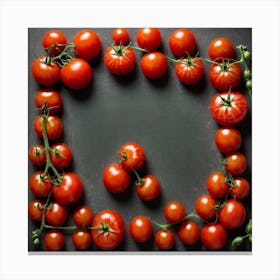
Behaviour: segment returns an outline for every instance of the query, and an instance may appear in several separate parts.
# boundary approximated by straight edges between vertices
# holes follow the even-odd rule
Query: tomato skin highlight
[[[212,250],[220,250],[226,245],[227,239],[227,233],[224,227],[221,225],[217,223],[212,223],[204,226],[201,231],[201,239],[202,243],[207,249]]]

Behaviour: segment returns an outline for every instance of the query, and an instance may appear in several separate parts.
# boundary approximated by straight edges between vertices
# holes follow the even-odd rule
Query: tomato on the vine
[[[29,186],[32,193],[37,197],[42,198],[47,197],[52,189],[53,186],[52,179],[47,172],[45,175],[43,171],[35,171],[37,172],[33,173],[29,180]]]
[[[53,144],[50,148],[51,149],[50,158],[53,164],[56,168],[64,169],[69,167],[72,161],[72,152],[70,148],[67,144],[63,143],[55,143],[57,144]]]
[[[157,247],[161,250],[169,250],[173,248],[175,243],[175,237],[172,231],[167,229],[166,230],[160,229],[162,230],[157,231],[154,237],[154,240]]]
[[[242,174],[246,171],[247,167],[247,159],[245,155],[243,153],[239,152],[235,152],[235,153],[228,154],[225,159],[225,163],[224,165],[226,170],[233,176],[238,176]]]
[[[230,59],[234,57],[235,49],[233,44],[228,38],[222,37],[218,37],[220,38],[217,38],[212,41],[211,42],[208,47],[208,55],[210,58],[210,59],[218,62],[222,62],[224,58]]]
[[[113,42],[117,45],[128,45],[128,44],[130,40],[129,32],[124,28],[116,28],[112,33],[111,37],[112,37]]]
[[[31,219],[35,221],[40,221],[42,220],[43,210],[44,205],[43,201],[36,199],[32,201],[31,201],[28,206],[28,214]]]
[[[250,187],[249,183],[245,178],[241,177],[236,177],[238,178],[234,178],[235,186],[231,187],[230,192],[232,196],[236,199],[241,200],[245,199],[248,195],[250,191]]]
[[[46,162],[46,156],[45,149],[43,145],[36,144],[29,148],[28,155],[30,160],[35,166],[39,167],[43,166]]]
[[[221,224],[215,223],[209,223],[211,224],[207,224],[202,228],[201,233],[201,239],[202,243],[207,249],[212,250],[220,250],[226,245],[227,239],[227,233],[225,229]]]
[[[54,201],[49,205],[47,207],[45,215],[46,215],[46,220],[49,225],[54,226],[60,226],[64,225],[67,219],[68,215],[68,211],[66,207]]]
[[[150,201],[155,199],[159,196],[160,192],[160,183],[156,177],[152,175],[146,175],[139,180],[141,181],[137,181],[136,184],[136,190],[138,197],[144,201]]]
[[[90,246],[92,241],[91,236],[91,234],[86,230],[80,229],[82,230],[75,230],[72,235],[72,242],[74,246],[77,250],[87,250]]]
[[[53,230],[49,230],[45,235],[44,240],[44,244],[47,250],[52,251],[57,251],[61,250],[64,246],[65,242],[65,239],[63,234],[60,230],[52,229]]]
[[[135,216],[135,217],[131,219],[129,226],[129,232],[131,237],[135,242],[142,243],[146,242],[151,238],[153,231],[153,229],[151,221],[148,217],[140,215],[141,216]]]
[[[184,222],[180,225],[177,233],[180,240],[184,245],[188,245],[188,246],[196,244],[199,240],[200,236],[200,230],[197,224],[194,222],[190,220]]]
[[[81,227],[86,227],[91,225],[93,220],[93,212],[91,208],[89,206],[85,205],[82,205],[80,206],[74,210],[74,212],[72,218],[76,226]]]
[[[212,196],[208,195],[202,195],[196,200],[195,207],[196,212],[202,219],[207,220],[213,219],[216,215],[217,213],[217,209],[215,208],[217,205],[217,201]]]
[[[54,114],[58,112],[61,109],[62,105],[62,98],[58,91],[53,89],[47,88],[46,88],[38,91],[35,95],[34,100],[35,106],[39,109],[41,109],[41,112],[44,113],[47,105],[48,113],[50,114]]]
[[[171,201],[167,203],[164,208],[164,216],[166,220],[170,223],[175,224],[182,222],[184,218],[186,215],[186,211],[184,206],[180,202],[176,201]]]
[[[207,177],[206,186],[208,191],[211,196],[216,199],[221,199],[225,197],[229,190],[229,186],[226,182],[226,176],[222,172],[218,171],[210,174],[208,178]]]
[[[154,51],[158,49],[160,46],[162,42],[162,38],[160,30],[157,28],[140,28],[137,33],[136,35],[136,39],[138,44],[141,48],[146,49],[150,51]]]
[[[66,44],[67,44],[67,39],[66,37],[61,31],[53,29],[54,30],[50,30],[45,33],[42,39],[42,45],[46,52],[47,53],[51,56],[56,56],[61,53],[64,49]]]

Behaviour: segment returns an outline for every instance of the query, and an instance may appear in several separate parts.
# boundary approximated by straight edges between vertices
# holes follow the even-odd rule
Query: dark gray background
[[[174,64],[169,63],[168,72],[163,79],[153,80],[146,79],[140,69],[141,52],[137,52],[137,66],[128,76],[118,77],[111,75],[103,64],[103,54],[111,42],[111,33],[116,28],[90,28],[98,33],[102,42],[102,53],[91,62],[93,70],[93,81],[84,91],[71,91],[60,84],[55,87],[61,93],[63,100],[63,109],[60,114],[64,125],[64,131],[61,140],[71,147],[73,154],[73,165],[68,169],[80,175],[84,185],[83,197],[77,204],[68,207],[70,215],[77,205],[84,204],[90,205],[95,214],[104,209],[114,209],[120,212],[125,221],[126,233],[124,240],[118,251],[158,251],[153,241],[140,245],[133,242],[128,233],[129,220],[137,215],[146,215],[160,223],[166,223],[163,214],[164,207],[168,201],[177,200],[183,203],[188,213],[194,212],[195,201],[201,195],[207,193],[205,182],[211,173],[221,169],[221,156],[214,143],[214,137],[218,126],[212,118],[208,108],[212,96],[217,92],[210,83],[207,76],[209,65],[205,63],[205,74],[203,80],[196,86],[186,86],[179,82],[174,71]],[[132,177],[132,184],[128,191],[120,195],[111,195],[102,185],[102,171],[110,163],[118,161],[117,153],[120,146],[128,141],[135,141],[142,145],[146,152],[147,162],[139,174],[144,175],[149,173],[155,175],[161,183],[161,197],[152,203],[144,203],[138,197],[133,187],[134,177]],[[41,86],[36,83],[31,74],[31,64],[34,59],[44,53],[41,44],[42,37],[51,28],[29,28],[28,33],[28,105],[29,109],[28,122],[29,147],[40,142],[33,129],[33,120],[38,113],[35,109],[34,96]],[[228,37],[235,45],[244,44],[251,50],[251,28],[190,28],[196,37],[198,50],[202,57],[207,57],[207,49],[210,42],[217,37]],[[244,176],[251,185],[251,131],[251,107],[245,121],[238,128],[242,131],[243,141],[242,150],[248,158],[248,168]],[[231,241],[235,236],[244,234],[244,227],[239,230],[229,233],[229,239],[224,251],[251,251],[251,245],[247,242],[238,249],[232,248]],[[163,40],[161,49],[166,55],[173,57],[168,45],[168,37],[178,28],[160,28]],[[205,249],[200,243],[191,247],[182,245],[176,235],[176,245],[173,251],[204,251]],[[35,248],[31,241],[31,232],[40,226],[29,219],[28,227],[29,233],[28,245],[29,251],[44,251],[44,246]],[[67,36],[68,42],[72,41],[76,33],[85,28],[58,28]],[[71,232],[65,234],[66,240],[65,251],[76,251],[71,242]],[[247,221],[251,216],[251,195],[244,201],[247,211]],[[132,42],[136,41],[137,28],[128,28]],[[28,171],[29,177],[38,169],[29,163]],[[251,102],[243,84],[237,89],[245,94],[249,103]],[[93,244],[88,251],[98,251]],[[29,202],[35,197],[29,192]],[[67,224],[73,224],[70,217]]]

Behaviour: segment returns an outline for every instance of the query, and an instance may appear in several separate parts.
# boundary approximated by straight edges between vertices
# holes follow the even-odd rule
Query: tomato
[[[74,49],[78,57],[79,57],[86,60],[91,60],[95,58],[101,51],[101,42],[99,37],[97,33],[91,30],[82,30],[75,35],[73,41],[74,45]]]
[[[236,177],[238,178],[234,178],[236,185],[230,189],[230,192],[232,196],[236,199],[241,200],[245,199],[248,195],[250,191],[250,187],[249,183],[246,179],[241,177]]]
[[[124,169],[128,171],[134,171],[138,170],[143,167],[145,160],[145,153],[143,147],[138,144],[134,142],[130,142],[121,146],[119,150],[118,154],[121,160],[121,164]]]
[[[125,46],[120,45],[118,46],[111,46],[105,51],[104,58],[104,63],[106,67],[112,74],[117,75],[123,75],[127,74],[132,71],[136,63],[136,55],[133,49]]]
[[[175,72],[178,79],[183,83],[187,85],[192,85],[197,83],[202,79],[204,72],[204,65],[201,59],[188,57],[189,58],[182,59],[178,62],[176,63],[175,68]]]
[[[75,210],[72,217],[74,222],[76,226],[81,227],[87,227],[91,225],[93,220],[93,212],[91,208],[89,206],[85,205],[82,205],[75,209]]]
[[[137,33],[136,35],[136,39],[138,44],[141,48],[146,49],[152,51],[157,50],[160,46],[162,42],[162,38],[161,33],[158,28],[140,28]]]
[[[125,228],[123,219],[121,215],[117,211],[108,209],[109,210],[104,210],[98,213],[93,220],[92,227],[95,227],[91,231],[93,241],[96,247],[103,250],[113,250],[117,248],[121,243],[124,237],[125,232]]]
[[[47,206],[47,209],[45,214],[47,223],[52,226],[60,226],[64,225],[68,217],[68,211],[66,207],[56,202],[52,202],[51,204]]]
[[[31,219],[35,221],[41,221],[42,219],[43,210],[44,204],[41,200],[36,199],[36,200],[31,201],[28,206],[28,214]]]
[[[136,190],[138,197],[144,201],[150,201],[155,199],[159,196],[160,192],[160,183],[156,177],[152,175],[145,175],[140,181],[136,182]]]
[[[49,230],[45,235],[44,240],[44,244],[47,250],[52,251],[57,251],[61,250],[64,246],[65,242],[65,240],[64,236],[62,232],[58,230],[52,229],[53,230]]]
[[[72,237],[72,242],[74,246],[77,250],[87,250],[90,246],[92,241],[91,239],[91,235],[88,231],[84,230],[77,230],[73,232]]]
[[[236,153],[229,154],[226,156],[225,161],[225,167],[227,171],[228,172],[233,176],[238,176],[245,172],[247,168],[247,159],[244,154],[239,152],[234,152]]]
[[[215,143],[217,147],[220,152],[226,154],[234,152],[238,150],[241,146],[242,142],[242,138],[241,134],[239,130],[233,127],[223,127],[218,129],[215,135]]]
[[[59,168],[64,169],[69,167],[72,161],[72,152],[69,146],[64,143],[56,143],[50,147],[51,149],[50,157],[53,164],[56,168]]]
[[[66,37],[61,31],[53,29],[54,30],[49,30],[49,31],[45,33],[42,39],[42,45],[46,52],[50,54],[48,55],[55,56],[56,56],[61,53],[64,49],[66,44],[67,44],[67,40]]]
[[[223,91],[227,91],[230,89],[234,89],[240,84],[242,77],[242,70],[239,64],[234,64],[226,62],[218,64],[212,64],[209,69],[208,73],[209,79],[212,85],[217,89]]]
[[[216,171],[218,172],[214,172],[207,178],[206,185],[208,191],[211,196],[216,199],[221,199],[225,197],[229,190],[229,185],[225,182],[226,178],[225,174],[222,173],[222,172]]]
[[[55,186],[53,193],[55,200],[59,203],[63,205],[76,203],[80,198],[82,194],[83,189],[83,185],[81,180],[79,176],[77,174],[70,172],[65,172],[62,177],[62,180],[60,184]]]
[[[54,114],[58,112],[61,109],[62,105],[62,98],[58,91],[51,89],[46,88],[38,91],[35,96],[34,99],[35,106],[40,109],[41,109],[41,112],[44,113],[46,108],[47,107],[49,115],[50,114]]]
[[[196,201],[195,206],[196,212],[202,219],[207,220],[213,219],[216,215],[217,213],[217,209],[216,211],[215,206],[217,206],[217,201],[212,196],[208,195],[201,195]]]
[[[203,244],[207,249],[212,250],[220,250],[226,245],[227,239],[227,233],[224,227],[221,225],[217,223],[209,223],[211,224],[207,224],[202,228],[201,233],[201,240]]]
[[[196,47],[196,40],[194,35],[190,30],[186,29],[177,29],[177,30],[173,32],[169,38],[169,45],[170,49],[175,56],[178,57],[184,57],[184,56],[193,54],[194,51]]]
[[[223,126],[234,126],[240,124],[245,118],[247,114],[248,108],[248,104],[246,99],[244,95],[238,92],[232,92],[228,93],[224,91],[213,96],[210,103],[210,112],[215,121],[219,124]]]
[[[29,186],[32,193],[37,197],[42,198],[47,197],[50,192],[51,191],[53,186],[51,176],[50,178],[49,174],[44,174],[44,172],[42,171],[35,171],[37,172],[33,173],[29,180]]]
[[[185,208],[180,202],[176,201],[171,201],[167,203],[164,208],[164,216],[166,220],[170,223],[174,224],[182,222],[185,216],[186,216],[186,212]]]
[[[156,232],[154,239],[156,246],[161,250],[169,250],[173,248],[175,243],[175,237],[172,231],[167,229],[168,230],[160,230]]]
[[[129,233],[131,237],[135,242],[142,243],[146,242],[151,238],[153,230],[152,225],[152,224],[149,218],[145,216],[135,216],[135,217],[131,219],[129,226]]]
[[[83,89],[88,86],[92,79],[92,70],[90,64],[85,60],[81,58],[74,58],[65,66],[61,69],[61,79],[64,85],[69,88],[74,90],[78,90]]]
[[[144,75],[148,78],[152,79],[156,79],[161,77],[166,74],[166,73],[168,69],[168,65],[166,57],[161,53],[156,51],[152,51],[154,52],[149,52],[144,55],[141,59],[140,64],[141,69]]]
[[[112,38],[113,42],[117,45],[128,45],[130,40],[129,32],[124,28],[116,28],[112,33]]]
[[[33,77],[38,83],[44,86],[53,86],[59,82],[60,78],[60,74],[61,70],[59,65],[55,62],[48,61],[47,57],[46,56],[42,56],[40,57],[35,59],[32,63],[31,69]]]
[[[218,62],[222,62],[224,58],[230,59],[234,57],[235,49],[233,44],[228,38],[222,37],[218,37],[220,38],[217,38],[212,41],[211,42],[208,47],[208,55],[210,58],[210,59]]]
[[[200,230],[197,224],[194,222],[190,220],[184,222],[180,225],[177,233],[180,240],[184,245],[192,245],[196,244],[199,240],[200,236]]]
[[[246,210],[244,206],[241,202],[238,201],[233,199],[228,199],[230,200],[227,200],[224,207],[220,210],[218,219],[219,223],[227,229],[232,230],[234,230],[242,226],[246,218]]]
[[[102,179],[103,179],[103,183],[106,189],[111,192],[114,193],[119,193],[123,192],[127,189],[130,184],[130,176],[129,172],[124,169],[121,165],[122,164],[115,163],[111,163],[113,164],[110,164],[104,169]]]
[[[58,116],[54,115],[48,116],[40,115],[36,117],[35,117],[33,125],[34,126],[34,130],[38,137],[43,138],[43,131],[42,125],[43,127],[43,121],[45,117],[46,123],[46,133],[49,140],[52,141],[57,139],[61,137],[63,130],[63,125],[62,121]]]
[[[28,156],[30,160],[35,166],[40,167],[44,165],[45,165],[46,161],[46,155],[45,150],[43,145],[33,145],[29,150],[28,152]]]

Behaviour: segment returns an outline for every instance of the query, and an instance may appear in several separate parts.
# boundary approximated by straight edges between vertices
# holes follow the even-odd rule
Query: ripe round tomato
[[[175,224],[182,222],[185,216],[186,216],[186,212],[185,208],[180,202],[176,201],[170,201],[165,205],[164,212],[164,216],[166,220],[170,223]]]
[[[210,59],[218,62],[222,62],[224,58],[230,59],[234,57],[235,49],[233,44],[228,38],[222,37],[220,37],[215,39],[209,44],[208,49],[208,55],[210,58]]]
[[[192,245],[196,244],[199,240],[200,236],[200,230],[197,224],[194,222],[190,220],[188,220],[181,224],[179,228],[177,233],[180,240],[184,245]]]
[[[124,238],[125,230],[124,222],[122,217],[117,211],[113,210],[103,210],[96,215],[93,221],[92,225],[93,229],[91,230],[92,238],[94,243],[99,249],[106,250],[113,250],[119,246]]]
[[[211,83],[216,89],[223,91],[227,91],[230,89],[234,89],[240,84],[242,77],[242,70],[239,64],[233,64],[226,62],[219,64],[212,64],[209,69],[208,75]]]
[[[218,220],[221,225],[227,229],[232,230],[234,230],[242,226],[246,218],[246,210],[244,206],[241,202],[238,201],[233,199],[228,199],[230,200],[226,201],[225,206],[220,210]]]
[[[112,163],[107,166],[104,170],[102,180],[103,178],[103,183],[107,190],[113,193],[119,193],[123,192],[129,187],[130,183],[130,176],[129,172],[124,169],[121,165],[121,164],[116,163]]]
[[[28,154],[29,158],[32,163],[33,164],[38,167],[45,165],[46,161],[46,155],[45,150],[43,145],[34,145],[29,149]]]
[[[140,28],[137,33],[136,38],[137,42],[140,47],[144,49],[148,49],[149,51],[153,51],[158,49],[160,46],[162,42],[161,32],[160,32],[158,28]]]
[[[215,135],[215,143],[217,147],[220,152],[226,154],[230,153],[235,152],[241,147],[242,142],[242,138],[241,134],[239,130],[233,127],[223,127],[218,129]]]
[[[218,172],[214,172],[207,178],[206,185],[208,191],[211,196],[216,199],[221,199],[225,197],[229,190],[229,185],[225,182],[226,176],[222,172],[216,171]]]
[[[175,237],[172,231],[167,229],[168,230],[160,230],[156,232],[154,239],[156,246],[161,250],[169,250],[173,248],[175,243]]]
[[[61,69],[61,79],[64,85],[69,88],[74,90],[78,90],[83,89],[88,86],[92,79],[92,70],[90,64],[85,60],[81,58],[73,58],[68,64]]]
[[[128,44],[130,40],[129,32],[124,28],[116,28],[112,33],[112,38],[113,42],[117,45],[128,45]]]
[[[166,57],[161,53],[156,51],[152,51],[154,52],[149,52],[144,55],[141,59],[140,64],[141,69],[144,75],[148,78],[152,79],[156,79],[161,77],[166,73],[168,69],[168,65]]]
[[[56,201],[61,204],[64,205],[72,204],[77,202],[80,198],[82,194],[83,189],[83,185],[81,180],[79,176],[77,174],[70,172],[65,172],[62,177],[62,182],[58,185],[56,185],[53,191],[53,194]]]
[[[129,226],[129,232],[131,237],[135,242],[142,243],[146,242],[151,238],[153,230],[152,225],[152,224],[149,218],[145,216],[135,216],[135,217],[131,219]]]
[[[51,177],[47,174],[45,174],[45,176],[43,171],[35,171],[37,172],[33,173],[29,180],[29,186],[32,193],[37,197],[42,198],[47,197],[50,192],[51,191],[53,186]]]
[[[225,167],[227,171],[228,172],[233,176],[238,176],[245,172],[247,168],[247,160],[244,154],[239,152],[235,152],[227,155],[225,161]]]
[[[49,30],[49,31],[45,33],[42,39],[42,45],[46,52],[49,53],[50,56],[56,56],[61,53],[64,49],[66,44],[67,44],[67,40],[66,37],[61,31],[53,29],[54,30]],[[50,47],[50,51],[49,49]]]
[[[50,157],[53,164],[56,168],[64,169],[69,167],[72,161],[72,152],[69,146],[64,143],[57,143],[51,146],[51,150]]]
[[[68,215],[68,211],[66,207],[56,202],[52,202],[50,207],[49,204],[46,211],[46,220],[49,225],[54,226],[60,226],[64,225],[67,219]]]
[[[234,178],[236,185],[230,189],[230,192],[232,196],[236,199],[241,200],[245,199],[248,195],[250,191],[250,187],[249,183],[245,178],[241,177],[236,177],[238,178]]]
[[[159,196],[160,192],[160,184],[158,180],[155,176],[151,175],[146,175],[140,180],[141,181],[136,183],[136,190],[138,197],[144,201],[149,201],[153,200]]]
[[[203,244],[207,249],[212,250],[220,250],[226,245],[227,239],[227,233],[224,227],[221,225],[217,223],[210,223],[212,224],[207,224],[202,228],[201,233],[201,240]]]
[[[60,78],[60,74],[61,70],[59,65],[55,62],[48,61],[47,57],[46,56],[42,56],[40,57],[35,59],[32,63],[31,69],[34,79],[40,84],[44,86],[53,86],[59,82]]]
[[[78,57],[79,57],[86,60],[91,60],[95,58],[100,53],[101,49],[101,42],[99,37],[97,33],[91,30],[82,30],[75,35],[73,41],[74,45],[74,49]]]
[[[47,250],[52,251],[58,251],[62,249],[65,243],[65,239],[63,234],[62,232],[58,230],[52,229],[53,230],[49,230],[45,235],[44,240],[44,244]]]
[[[123,75],[127,74],[132,71],[136,63],[136,55],[133,49],[125,46],[120,45],[118,46],[111,46],[105,51],[104,58],[104,63],[106,67],[112,74],[117,75]]]
[[[73,232],[72,237],[72,242],[74,246],[77,250],[87,250],[90,246],[92,241],[91,236],[91,234],[86,230],[77,230]]]
[[[215,208],[216,204],[217,206],[217,201],[212,196],[208,195],[201,195],[196,201],[195,206],[196,212],[202,219],[207,220],[213,219],[216,215],[217,214],[217,210]]]
[[[41,221],[42,219],[43,210],[44,204],[41,200],[36,199],[36,200],[31,201],[28,206],[28,214],[31,219],[35,221]]]
[[[215,121],[219,124],[223,126],[234,126],[240,124],[245,118],[247,114],[248,108],[247,100],[244,95],[238,92],[223,92],[217,94],[212,97],[210,104],[210,112]]]
[[[143,147],[138,144],[134,142],[130,142],[121,146],[119,150],[118,154],[121,160],[121,164],[124,169],[128,171],[136,171],[143,167],[145,160],[145,153]]]
[[[197,83],[202,79],[204,72],[204,65],[201,59],[195,58],[187,57],[189,58],[182,59],[178,62],[176,63],[175,70],[176,75],[179,80],[183,83],[187,85],[192,85]]]
[[[89,206],[85,205],[82,205],[75,209],[75,210],[72,217],[74,222],[76,226],[81,227],[87,227],[91,225],[93,220],[93,212],[91,208]]]
[[[190,30],[186,29],[179,29],[175,31],[174,31],[169,38],[169,45],[170,49],[175,56],[178,57],[185,57],[185,56],[193,54],[194,51],[196,47],[196,40],[194,35]]]

